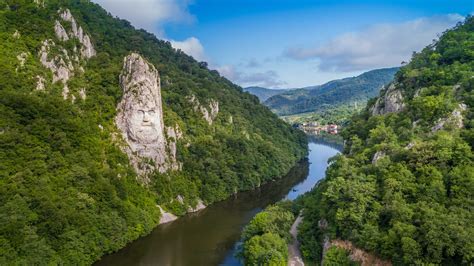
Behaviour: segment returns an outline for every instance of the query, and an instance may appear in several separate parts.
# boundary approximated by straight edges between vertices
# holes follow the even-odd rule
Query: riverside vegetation
[[[238,191],[251,189],[285,174],[293,165],[307,155],[307,141],[304,134],[292,128],[259,103],[257,97],[249,95],[214,71],[208,70],[206,62],[198,62],[147,32],[134,29],[129,22],[113,17],[98,5],[85,0],[67,1],[0,0],[0,265],[89,264],[97,260],[103,255],[120,249],[127,243],[150,232],[160,221],[159,205],[166,210],[180,216],[201,201],[207,205],[221,200]],[[123,92],[119,83],[124,58],[132,53],[141,54],[160,74],[163,117],[165,126],[178,128],[183,137],[176,139],[176,159],[179,163],[178,170],[150,173],[144,182],[131,165],[127,156],[121,149],[114,120]],[[210,123],[203,115],[218,101],[219,109]]]
[[[302,253],[307,261],[320,263],[323,252],[323,244],[327,248],[325,261],[348,265],[347,252],[331,245],[333,241],[341,239],[350,241],[357,246],[397,265],[470,265],[474,260],[474,155],[474,19],[471,15],[462,23],[444,33],[439,39],[418,53],[414,53],[411,62],[399,70],[393,83],[376,99],[369,101],[366,109],[352,119],[343,133],[346,143],[344,153],[332,159],[324,180],[310,193],[301,198],[298,203],[304,208],[304,219],[299,230]]]

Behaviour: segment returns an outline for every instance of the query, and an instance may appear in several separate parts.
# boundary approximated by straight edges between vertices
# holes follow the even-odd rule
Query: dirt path
[[[288,266],[304,266],[304,264],[299,248],[299,243],[297,239],[297,228],[298,226],[301,222],[303,218],[300,214],[295,221],[290,230],[290,233],[292,237],[292,242],[288,247],[289,258],[288,261]]]

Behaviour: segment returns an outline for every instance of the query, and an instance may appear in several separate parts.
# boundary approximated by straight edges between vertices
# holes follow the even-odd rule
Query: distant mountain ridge
[[[253,86],[251,87],[247,87],[243,89],[244,91],[254,95],[257,96],[262,103],[266,101],[269,98],[276,95],[284,93],[289,91],[291,89],[275,89],[265,88],[257,86]]]
[[[330,81],[322,85],[312,86],[298,89],[274,90],[257,87],[252,87],[246,88],[243,90],[254,94],[262,100],[267,96],[273,94],[273,95],[263,100],[263,104],[269,107],[271,110],[279,115],[288,115],[307,112],[318,111],[325,109],[328,105],[335,106],[357,102],[364,103],[369,99],[377,96],[384,85],[392,81],[395,74],[400,68],[397,67],[372,70],[364,73],[359,76]]]

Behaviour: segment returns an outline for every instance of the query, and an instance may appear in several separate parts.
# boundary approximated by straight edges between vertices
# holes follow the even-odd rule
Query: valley
[[[345,3],[270,2],[229,0],[225,5],[210,1],[0,0],[0,265],[345,265],[473,265],[474,257],[474,18],[462,0],[448,5],[380,2],[376,13],[372,2],[356,8]]]

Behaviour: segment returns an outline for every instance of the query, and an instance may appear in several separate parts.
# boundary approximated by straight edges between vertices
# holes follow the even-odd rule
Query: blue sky
[[[175,47],[193,56],[197,59],[209,62],[210,66],[241,86],[256,85],[275,88],[300,87],[320,84],[333,79],[357,75],[371,69],[399,65],[402,60],[408,61],[413,50],[419,50],[430,43],[439,33],[452,26],[474,11],[474,0],[419,1],[415,0],[381,1],[367,1],[249,0],[94,0],[113,14],[131,21],[134,25],[155,33],[158,37],[170,40]]]

